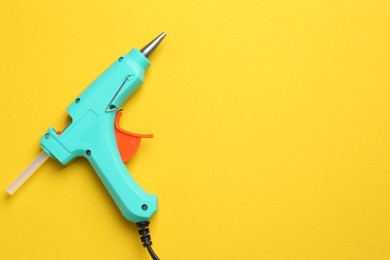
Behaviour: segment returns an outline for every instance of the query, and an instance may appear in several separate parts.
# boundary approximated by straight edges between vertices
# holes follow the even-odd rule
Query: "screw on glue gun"
[[[157,196],[145,192],[130,175],[124,163],[128,161],[135,153],[140,144],[141,138],[149,138],[153,135],[135,134],[124,130],[119,127],[120,110],[122,105],[138,88],[144,82],[144,73],[150,65],[149,56],[156,48],[167,34],[163,33],[156,38],[139,51],[134,48],[127,54],[120,57],[93,82],[67,107],[67,111],[73,121],[62,131],[57,131],[51,128],[42,136],[40,140],[43,151],[39,155],[6,190],[11,195],[45,162],[47,158],[52,157],[66,166],[78,157],[84,157],[88,160],[103,183],[124,217],[130,221],[137,223],[142,231],[141,239],[153,259],[158,259],[151,248],[151,243],[146,223],[149,218],[157,211]]]

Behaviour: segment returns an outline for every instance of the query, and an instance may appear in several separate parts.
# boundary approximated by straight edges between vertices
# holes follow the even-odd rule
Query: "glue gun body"
[[[145,192],[131,176],[124,163],[128,158],[129,154],[121,153],[118,141],[118,134],[122,134],[116,128],[120,115],[119,111],[122,105],[137,89],[143,83],[145,70],[150,66],[149,60],[138,49],[133,49],[126,55],[119,58],[66,108],[73,122],[61,132],[50,128],[40,139],[42,149],[49,155],[66,165],[78,157],[85,157],[90,163],[120,210],[127,220],[134,222],[146,221],[157,211],[157,196]],[[129,136],[129,146],[135,146],[136,149],[142,135]],[[127,152],[134,153],[134,149]]]

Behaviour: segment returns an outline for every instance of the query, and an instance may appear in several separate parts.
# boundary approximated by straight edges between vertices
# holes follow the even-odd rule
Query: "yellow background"
[[[390,87],[390,5],[388,1],[304,1],[248,1],[136,1],[114,0],[90,1],[20,1],[2,0],[0,5],[1,141],[1,166],[0,185],[3,190],[40,152],[38,140],[50,125],[61,130],[69,122],[65,108],[84,88],[118,57],[134,47],[141,47],[164,30],[168,36],[150,59],[154,65],[148,70],[144,85],[125,105],[121,125],[130,131],[156,134],[153,140],[144,140],[138,153],[127,165],[133,176],[147,192],[158,194],[160,210],[151,220],[151,232],[155,250],[162,259],[390,259],[390,151]],[[134,225],[125,220],[86,161],[81,158],[66,168],[53,160],[49,161],[11,198],[4,191],[0,193],[0,259],[150,259],[138,238]]]

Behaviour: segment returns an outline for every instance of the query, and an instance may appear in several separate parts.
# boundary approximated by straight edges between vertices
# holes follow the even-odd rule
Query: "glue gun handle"
[[[157,209],[157,199],[156,195],[147,194],[131,176],[125,165],[122,161],[119,153],[116,144],[108,144],[104,147],[100,147],[100,149],[96,150],[87,157],[96,172],[122,213],[129,221],[135,222],[144,221],[150,218]]]

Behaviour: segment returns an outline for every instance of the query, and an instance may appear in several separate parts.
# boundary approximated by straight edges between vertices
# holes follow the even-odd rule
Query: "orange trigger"
[[[141,138],[152,138],[154,134],[137,134],[129,132],[120,128],[119,125],[119,121],[122,114],[123,113],[119,111],[116,116],[115,121],[115,132],[118,149],[120,153],[123,162],[127,162],[131,157],[133,157],[137,150],[140,144],[141,140]]]

